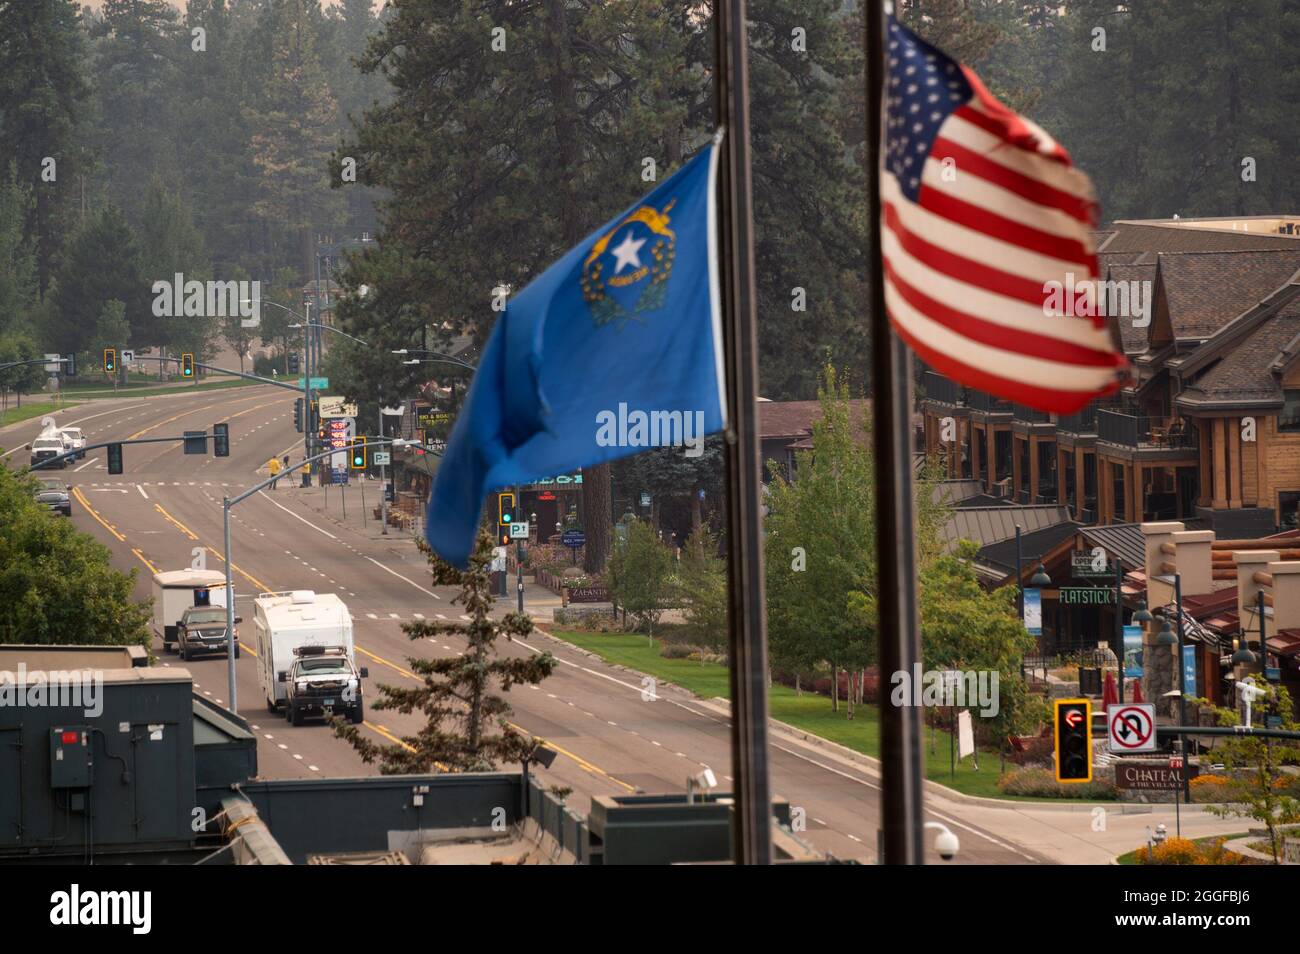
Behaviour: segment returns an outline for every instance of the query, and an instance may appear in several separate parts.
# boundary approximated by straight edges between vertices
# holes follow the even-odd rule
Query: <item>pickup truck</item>
[[[64,454],[66,450],[63,438],[57,435],[41,436],[34,439],[30,445],[31,455],[30,464],[34,466],[41,462]],[[59,462],[58,467],[62,469],[67,467],[67,458]]]
[[[38,503],[45,505],[51,510],[60,512],[65,516],[71,517],[70,489],[69,485],[64,484],[62,480],[53,478],[45,478],[40,480],[40,484],[36,492],[35,499]]]
[[[299,725],[309,715],[320,715],[328,719],[336,712],[346,712],[352,724],[360,724],[364,717],[361,680],[369,674],[365,666],[357,670],[348,656],[346,647],[311,645],[294,649],[295,660],[289,671],[281,675],[286,685],[285,713],[290,725]]]

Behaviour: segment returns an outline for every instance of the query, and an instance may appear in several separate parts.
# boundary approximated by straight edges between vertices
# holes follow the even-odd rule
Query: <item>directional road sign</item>
[[[1107,711],[1108,735],[1108,750],[1113,753],[1130,753],[1156,750],[1155,719],[1155,703],[1137,703],[1135,704],[1112,704]]]

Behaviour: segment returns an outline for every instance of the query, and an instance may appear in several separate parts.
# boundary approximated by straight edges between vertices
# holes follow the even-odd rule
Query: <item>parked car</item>
[[[83,459],[86,455],[85,450],[86,440],[80,427],[64,427],[60,432],[64,440],[67,450],[74,451],[76,455],[75,459]]]
[[[35,498],[38,503],[46,505],[50,510],[57,511],[66,516],[71,516],[71,509],[70,486],[55,478],[46,478],[41,480]]]
[[[188,661],[201,654],[210,653],[227,653],[229,645],[227,634],[226,607],[193,606],[185,610],[176,627],[176,637],[179,654],[183,660]],[[235,657],[239,659],[240,653],[236,629],[234,644]],[[242,622],[241,617],[235,616],[235,624]]]
[[[29,446],[31,451],[30,463],[33,467],[40,463],[65,453],[65,445],[62,437],[57,435],[36,437]],[[66,458],[58,462],[59,469],[66,468],[67,464]]]

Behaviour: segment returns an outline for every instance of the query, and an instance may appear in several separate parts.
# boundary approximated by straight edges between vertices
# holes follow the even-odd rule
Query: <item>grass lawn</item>
[[[111,386],[105,387],[97,385],[93,388],[64,388],[65,393],[73,394],[78,398],[95,398],[128,397],[136,394],[146,396],[214,390],[249,386],[253,386],[259,383],[242,379],[195,383],[177,381],[170,384],[164,383],[160,387],[157,379],[151,381],[120,387],[115,393]]]
[[[658,639],[653,644],[642,634],[554,631],[553,635],[600,656],[607,661],[628,667],[682,687],[702,697],[729,697],[729,672],[724,665],[684,659],[662,658]],[[829,699],[808,692],[799,697],[790,687],[773,684],[769,694],[770,717],[867,755],[879,758],[879,713],[875,704],[856,707],[854,720],[847,719],[843,703],[839,712],[832,712]],[[950,769],[950,733],[924,728],[924,749],[927,778],[969,795],[1004,798],[995,785],[1001,768],[997,751],[980,751],[982,770],[977,772],[970,757],[957,764],[954,776]]]
[[[12,407],[0,413],[0,427],[5,426],[38,417],[55,413],[56,409],[50,403],[32,402],[19,407]],[[71,408],[77,405],[65,403],[62,408]]]

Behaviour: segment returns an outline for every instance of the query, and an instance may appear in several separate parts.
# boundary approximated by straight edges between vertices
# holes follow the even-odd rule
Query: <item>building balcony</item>
[[[1077,435],[1095,435],[1097,407],[1093,405],[1089,405],[1081,410],[1072,414],[1057,416],[1057,429],[1061,432]]]
[[[993,414],[993,413],[1010,415],[1012,411],[1012,403],[975,389],[969,389],[966,398],[966,404],[973,410]]]
[[[1048,412],[1037,410],[1021,404],[1013,404],[1012,408],[1013,420],[1021,422],[1038,424],[1047,423],[1051,423],[1051,416]]]
[[[940,374],[930,371],[924,371],[922,377],[922,386],[924,390],[924,400],[928,400],[955,406],[962,404],[965,390],[962,386]]]
[[[1185,421],[1179,421],[1166,417],[1153,417],[1134,415],[1100,408],[1096,413],[1097,436],[1100,442],[1134,450],[1151,451],[1196,451],[1200,445],[1196,428]]]

